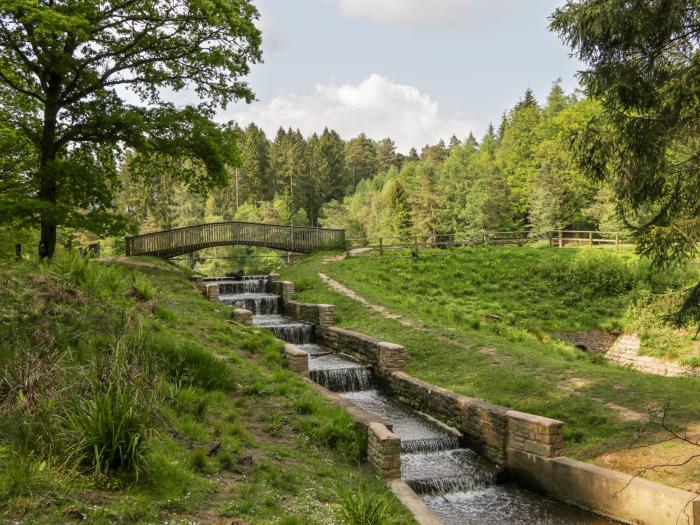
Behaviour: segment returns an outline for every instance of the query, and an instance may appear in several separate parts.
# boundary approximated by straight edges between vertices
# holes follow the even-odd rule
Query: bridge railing
[[[129,237],[125,241],[126,255],[151,255],[168,258],[210,247],[229,245],[238,245],[257,246],[289,251],[305,253],[324,248],[343,248],[345,241],[345,234],[344,230],[292,226],[245,222],[222,222],[193,226]]]

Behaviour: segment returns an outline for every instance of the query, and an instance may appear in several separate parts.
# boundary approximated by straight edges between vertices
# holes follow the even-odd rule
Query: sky
[[[497,125],[504,110],[515,105],[529,86],[539,100],[545,100],[553,82],[560,77],[565,91],[576,89],[576,71],[582,68],[556,34],[548,32],[549,16],[564,0],[256,0],[261,16],[258,26],[262,30],[264,63],[254,65],[248,80],[258,99],[251,104],[236,103],[218,113],[218,120],[235,120],[244,126],[253,121],[272,137],[279,126],[299,128],[305,136],[331,127],[347,139],[364,132],[376,141],[390,136],[402,152],[457,135],[462,139],[472,132],[480,138],[491,122]]]

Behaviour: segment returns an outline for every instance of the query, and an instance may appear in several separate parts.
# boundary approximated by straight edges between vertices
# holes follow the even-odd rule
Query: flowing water
[[[279,297],[265,292],[267,283],[263,276],[248,279],[210,278],[204,280],[219,284],[220,299],[223,303],[253,311],[253,325],[272,330],[277,338],[297,345],[309,354],[309,373],[312,380],[335,392],[354,404],[392,426],[393,432],[401,438],[401,477],[426,503],[446,525],[597,525],[614,523],[606,519],[525,490],[511,483],[502,482],[503,475],[496,466],[470,449],[460,448],[459,434],[420,414],[373,389],[372,367],[365,366],[348,356],[336,353],[314,343],[313,325],[279,315]]]

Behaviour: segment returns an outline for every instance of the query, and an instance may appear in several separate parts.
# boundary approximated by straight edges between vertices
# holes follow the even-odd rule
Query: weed
[[[348,484],[341,484],[336,487],[335,494],[339,501],[339,510],[338,515],[344,524],[349,525],[383,525],[388,523],[389,511],[391,502],[385,494],[378,493],[361,480],[353,487]]]
[[[110,387],[104,392],[96,391],[91,398],[77,398],[65,416],[70,430],[69,434],[72,442],[68,449],[69,458],[79,465],[87,468],[99,477],[119,470],[134,476],[136,481],[142,473],[148,470],[147,451],[149,438],[152,433],[148,413],[140,404],[135,393],[119,387]]]

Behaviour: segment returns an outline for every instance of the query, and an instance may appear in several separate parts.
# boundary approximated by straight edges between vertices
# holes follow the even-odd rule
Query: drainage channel
[[[240,280],[211,278],[206,281],[220,286],[220,300],[225,304],[252,310],[254,325],[271,329],[278,338],[297,345],[309,355],[309,375],[313,381],[336,393],[365,411],[392,424],[394,433],[401,439],[401,478],[418,494],[445,525],[575,525],[601,525],[615,522],[529,491],[509,482],[496,466],[472,450],[461,447],[458,434],[415,411],[386,396],[374,388],[371,367],[366,366],[343,354],[335,353],[314,343],[313,325],[285,317],[279,313],[280,297],[266,292],[266,281],[264,277]]]

